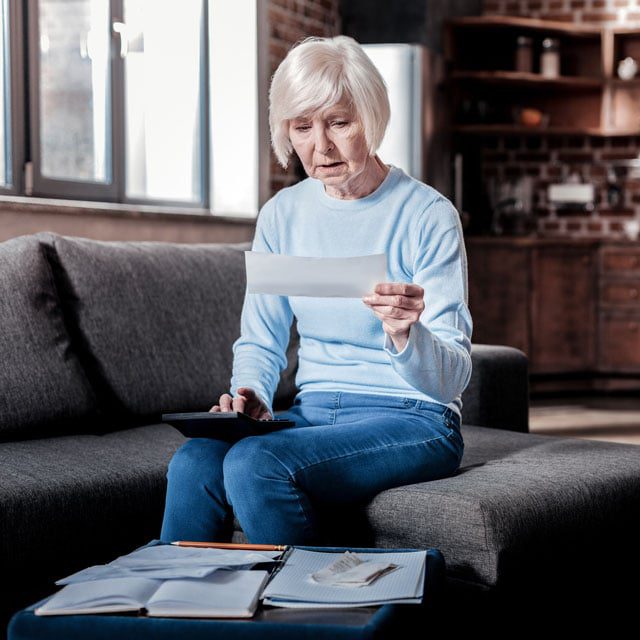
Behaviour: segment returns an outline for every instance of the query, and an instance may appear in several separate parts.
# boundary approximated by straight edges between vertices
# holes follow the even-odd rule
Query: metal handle
[[[113,32],[119,36],[120,40],[120,56],[123,60],[127,56],[128,50],[128,46],[127,25],[122,22],[114,22],[112,26]]]

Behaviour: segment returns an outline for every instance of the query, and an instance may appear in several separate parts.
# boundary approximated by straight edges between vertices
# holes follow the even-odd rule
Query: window
[[[264,157],[264,134],[258,136],[258,127],[265,125],[265,104],[258,76],[258,17],[260,0],[182,0],[180,4],[147,0],[0,0],[0,148],[5,150],[0,159],[0,193],[124,203],[136,203],[204,209],[217,208],[216,213],[253,217],[258,211],[258,191],[265,200],[264,175],[258,169],[258,156]],[[21,114],[22,122],[10,122],[12,93],[29,95],[24,109],[13,110]],[[11,183],[11,166],[22,174],[24,161],[14,164],[22,156],[32,178],[26,188]],[[27,54],[23,64],[18,58],[24,48]],[[8,31],[8,23],[21,25]],[[28,77],[28,91],[23,90]]]
[[[9,188],[12,183],[12,172],[11,168],[12,162],[11,126],[11,107],[10,102],[11,96],[9,70],[9,30],[8,0],[0,0],[0,187]]]

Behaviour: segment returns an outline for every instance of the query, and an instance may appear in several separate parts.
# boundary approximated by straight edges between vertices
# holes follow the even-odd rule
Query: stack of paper
[[[282,568],[275,575],[263,592],[263,604],[273,606],[311,608],[369,606],[390,603],[421,603],[423,595],[426,565],[426,551],[388,552],[371,553],[359,552],[356,557],[366,563],[379,563],[371,572],[364,571],[363,564],[357,563],[356,569],[361,575],[376,574],[375,579],[356,589],[353,585],[337,584],[335,578],[336,572],[331,569],[336,560],[344,560],[344,554],[313,551],[294,548]],[[319,582],[314,578],[314,574],[326,577],[324,582]],[[326,580],[332,572],[335,579]]]
[[[137,611],[145,609],[148,616],[205,617],[251,617],[255,612],[263,589],[270,575],[268,571],[248,569],[256,563],[269,562],[282,555],[281,551],[258,551],[235,549],[196,548],[167,545],[145,546],[108,564],[89,567],[55,582],[64,587],[35,610],[36,615],[58,615]]]
[[[168,545],[158,545],[145,547],[120,557],[108,564],[92,566],[56,581],[57,586],[93,580],[128,577],[154,579],[199,578],[210,575],[217,570],[226,568],[247,569],[256,563],[269,562],[281,554],[281,551],[257,551],[234,549],[197,548]]]

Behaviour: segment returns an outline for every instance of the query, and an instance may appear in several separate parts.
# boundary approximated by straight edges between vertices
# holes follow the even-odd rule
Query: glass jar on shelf
[[[533,69],[533,41],[531,37],[527,36],[519,36],[516,41],[515,64],[515,71],[520,72],[531,73]]]
[[[554,78],[560,76],[560,65],[559,40],[555,38],[545,38],[542,42],[542,49],[540,59],[540,72],[542,76],[549,78]]]

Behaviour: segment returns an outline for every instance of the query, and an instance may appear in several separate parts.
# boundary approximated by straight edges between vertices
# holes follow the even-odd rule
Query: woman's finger
[[[422,304],[422,298],[418,297],[398,295],[374,295],[363,298],[363,301],[371,306],[392,306],[409,310],[415,310],[420,308]]]
[[[387,307],[381,306],[379,307],[374,305],[370,307],[372,311],[378,318],[382,319],[405,320],[417,321],[417,315],[409,310],[405,310],[394,307]]]
[[[374,293],[385,295],[402,295],[412,297],[424,297],[424,289],[419,285],[415,283],[408,283],[404,282],[402,283],[378,283],[374,288]]]
[[[397,307],[380,305],[374,310],[387,317],[397,319],[407,319],[413,317],[414,314],[412,310]]]
[[[227,394],[223,394],[220,398],[220,403],[221,411],[226,412],[232,411],[232,399],[231,395]]]
[[[245,408],[246,400],[242,395],[232,399],[232,410],[238,412],[245,412]]]

